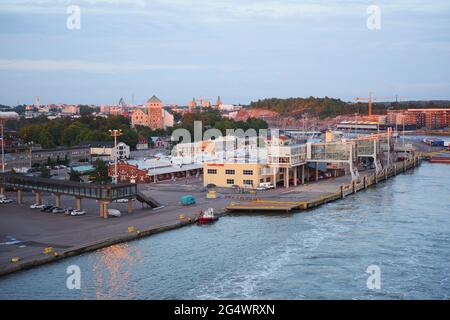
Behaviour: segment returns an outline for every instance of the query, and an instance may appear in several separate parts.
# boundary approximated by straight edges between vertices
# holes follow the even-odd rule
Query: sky
[[[0,0],[0,105],[33,104],[38,95],[42,104],[63,103],[114,104],[122,97],[127,102],[143,103],[154,94],[166,104],[186,105],[193,97],[216,100],[219,95],[224,103],[246,104],[259,99],[274,97],[334,97],[349,101],[356,97],[367,97],[371,91],[375,97],[388,100],[396,95],[403,100],[450,99],[450,1],[446,0],[321,0],[78,0]],[[74,16],[66,11],[74,4],[80,9],[80,29],[67,28],[67,20]],[[366,11],[371,4],[380,8],[379,29],[367,27],[374,13]]]

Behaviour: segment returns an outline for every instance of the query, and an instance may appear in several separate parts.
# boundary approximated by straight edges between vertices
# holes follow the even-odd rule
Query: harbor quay
[[[419,165],[421,160],[418,156],[397,162],[377,173],[372,169],[360,172],[362,179],[357,182],[349,175],[309,182],[307,184],[256,192],[251,194],[242,194],[228,188],[217,188],[218,197],[208,198],[201,178],[191,177],[184,180],[138,185],[138,192],[150,195],[162,205],[158,208],[152,208],[139,201],[132,201],[132,213],[125,214],[118,218],[103,219],[98,213],[98,202],[93,199],[83,199],[83,208],[88,213],[83,216],[72,216],[52,214],[29,208],[36,196],[31,192],[23,192],[21,204],[15,202],[2,205],[0,218],[1,234],[6,235],[7,239],[0,247],[0,276],[52,262],[65,258],[120,243],[138,239],[160,232],[171,230],[193,224],[201,211],[212,207],[219,216],[228,212],[263,212],[267,210],[275,211],[296,212],[313,208],[331,201],[338,200],[402,173]],[[184,206],[179,201],[180,197],[188,193],[198,199],[194,205]],[[129,203],[112,201],[108,207],[127,212]],[[75,203],[74,197],[60,196],[61,206],[73,207]],[[53,194],[44,192],[41,196],[43,203],[50,203],[55,199]],[[6,192],[9,197],[16,200],[17,192]]]

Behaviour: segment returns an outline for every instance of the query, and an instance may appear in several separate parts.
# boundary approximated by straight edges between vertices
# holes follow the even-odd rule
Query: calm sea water
[[[215,225],[203,227],[193,226],[157,235],[138,241],[113,247],[5,277],[0,279],[0,299],[39,299],[107,299],[111,298],[126,299],[313,299],[449,299],[450,293],[450,166],[424,163],[413,172],[401,175],[366,191],[308,212],[289,215],[236,215],[224,217]],[[81,270],[81,290],[69,290],[66,286],[66,268],[71,265],[78,265]],[[367,276],[366,268],[376,264],[381,270],[381,289],[373,291],[366,287]]]

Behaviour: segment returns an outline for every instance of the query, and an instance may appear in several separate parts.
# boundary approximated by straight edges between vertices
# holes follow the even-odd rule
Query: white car
[[[0,200],[0,204],[2,204],[11,203],[12,201],[12,199],[6,198],[1,198]]]
[[[61,208],[54,208],[52,211],[52,213],[56,213],[54,214],[60,213],[64,213],[65,211],[65,209]]]
[[[260,187],[263,187],[267,189],[274,189],[275,187],[272,183],[264,182],[265,183],[260,183]]]
[[[87,212],[83,210],[74,210],[70,212],[70,215],[74,216],[85,215]]]
[[[115,209],[108,209],[108,215],[114,217],[119,217],[121,216],[121,212],[119,210]]]
[[[43,204],[33,204],[29,206],[31,207],[29,208],[34,209],[42,209],[46,206]]]
[[[124,198],[116,200],[117,203],[127,203],[128,201],[128,199]]]

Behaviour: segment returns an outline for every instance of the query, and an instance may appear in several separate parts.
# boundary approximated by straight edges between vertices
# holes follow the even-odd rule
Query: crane
[[[369,97],[357,97],[353,99],[356,101],[368,101],[368,115],[369,117],[372,116],[372,101],[377,100],[390,100],[395,99],[397,103],[399,98],[396,94],[396,96],[395,98],[389,97],[391,98],[374,98],[372,97],[372,93],[369,93]]]

